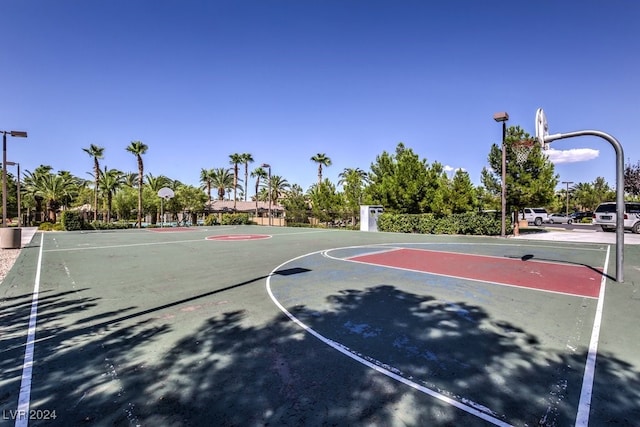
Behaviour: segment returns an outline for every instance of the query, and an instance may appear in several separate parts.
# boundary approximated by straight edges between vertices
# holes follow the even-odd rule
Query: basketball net
[[[516,154],[516,162],[519,164],[523,164],[528,158],[535,145],[535,140],[521,140],[519,141],[514,141],[511,147],[512,151]]]

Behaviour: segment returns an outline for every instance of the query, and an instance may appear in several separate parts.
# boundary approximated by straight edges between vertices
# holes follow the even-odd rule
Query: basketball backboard
[[[174,197],[174,191],[167,187],[162,187],[158,192],[158,196],[165,199],[170,199]]]
[[[535,125],[536,134],[536,138],[544,150],[549,149],[549,143],[545,142],[545,137],[549,135],[548,129],[548,125],[546,115],[542,108],[538,108],[536,112]]]

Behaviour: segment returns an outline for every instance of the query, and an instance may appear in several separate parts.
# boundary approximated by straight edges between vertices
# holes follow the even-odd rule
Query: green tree
[[[293,184],[290,189],[286,198],[283,199],[281,203],[285,210],[288,221],[295,223],[308,223],[307,202],[302,188],[297,184]]]
[[[594,208],[601,203],[609,201],[614,201],[616,197],[616,190],[612,189],[603,177],[597,177],[592,184],[595,197],[597,201]]]
[[[142,156],[146,153],[148,149],[147,145],[140,141],[131,141],[129,146],[126,147],[126,151],[130,152],[135,156],[137,160],[138,172],[138,201],[137,220],[137,224],[138,228],[142,228],[143,200],[144,166]]]
[[[251,177],[256,178],[255,185],[255,192],[256,212],[256,216],[258,216],[258,210],[259,192],[261,181],[261,179],[265,181],[268,177],[268,173],[262,167],[258,167],[251,172]]]
[[[476,203],[476,193],[473,185],[470,179],[468,172],[458,169],[455,174],[452,181],[450,195],[450,204],[452,213],[463,213],[472,211]]]
[[[573,191],[572,189],[574,203],[584,210],[594,210],[600,203],[615,200],[616,192],[607,183],[603,177],[598,177],[591,183],[579,183],[573,186]]]
[[[277,175],[272,175],[271,178],[270,187],[271,195],[271,199],[273,203],[277,203],[281,199],[284,194],[286,194],[290,187],[290,185],[286,179],[281,176]]]
[[[324,165],[326,167],[331,166],[332,162],[330,158],[324,153],[317,153],[317,154],[311,157],[310,160],[318,164],[318,184],[322,184],[322,171]]]
[[[100,177],[100,162],[98,162],[98,159],[102,159],[104,155],[104,147],[100,147],[94,144],[90,144],[88,148],[83,148],[82,151],[83,151],[93,158],[93,176],[95,180],[93,191],[94,195],[93,210],[93,220],[96,221],[98,220],[98,193]]]
[[[365,187],[368,180],[368,176],[366,172],[358,168],[346,168],[339,175],[338,185],[342,185],[344,194],[346,210],[351,217],[352,225],[356,224],[357,217],[359,216],[360,207],[364,194]]]
[[[32,200],[36,216],[36,221],[44,221],[44,218],[40,216],[43,212],[43,208],[42,203],[44,200],[41,194],[38,190],[38,183],[43,176],[50,174],[53,169],[50,165],[40,165],[31,173],[28,169],[25,173],[24,184],[25,182],[24,188],[25,200],[28,204],[30,200]]]
[[[161,175],[156,177],[150,173],[145,176],[146,182],[145,186],[149,191],[144,207],[145,211],[151,212],[152,224],[156,224],[159,219],[160,221],[161,207],[164,203],[158,195],[158,192],[165,187],[170,187],[171,181],[168,177]]]
[[[208,201],[211,201],[211,194],[212,184],[214,169],[208,169],[202,168],[200,172],[200,181],[202,184],[201,188],[205,190],[208,197]]]
[[[516,162],[516,155],[511,147],[518,141],[531,140],[531,136],[518,126],[511,126],[507,130],[505,141],[506,167],[506,190],[507,212],[517,212],[526,207],[545,206],[553,200],[559,176],[554,173],[554,167],[542,150],[539,144],[535,144],[528,157],[523,163]],[[501,146],[493,143],[488,156],[489,168],[483,168],[481,180],[485,188],[493,194],[500,195],[501,191],[502,155]]]
[[[45,174],[39,174],[32,183],[34,194],[40,196],[45,202],[48,215],[48,221],[54,223],[57,221],[57,212],[61,205],[61,201],[67,196],[73,193],[76,187],[76,183],[74,179],[68,175],[64,174],[54,174],[49,172]]]
[[[312,185],[308,193],[311,205],[311,215],[320,222],[324,222],[327,226],[329,222],[334,221],[339,217],[342,211],[343,203],[343,199],[340,194],[336,191],[335,185],[331,183],[327,178],[322,183]]]
[[[203,211],[206,203],[209,199],[207,195],[199,188],[189,185],[180,185],[175,191],[175,198],[181,209],[185,211],[185,215],[189,215],[191,216],[190,220],[192,224],[197,224],[197,213]]]
[[[425,205],[422,209],[426,212],[430,212],[439,215],[448,215],[452,213],[451,194],[451,183],[445,170],[444,165],[435,161],[432,165],[427,167]]]
[[[116,169],[111,169],[107,170],[106,168],[102,173],[101,171],[100,189],[106,198],[106,210],[105,221],[110,223],[112,211],[113,196],[124,184],[124,173]]]
[[[624,173],[624,191],[628,194],[632,196],[637,198],[640,194],[640,161],[634,165],[630,164],[630,159],[625,166]]]
[[[114,194],[113,201],[113,210],[119,219],[124,220],[132,220],[132,214],[136,209],[138,201],[138,191],[133,187],[125,184]]]
[[[249,182],[248,184],[249,172],[249,163],[253,163],[254,161],[252,154],[248,153],[243,153],[242,155],[241,153],[242,162],[244,165],[244,201],[247,201],[248,188]]]
[[[388,212],[399,213],[423,213],[429,202],[427,198],[428,189],[430,185],[427,172],[428,168],[426,159],[421,160],[410,148],[406,148],[402,142],[397,144],[395,155],[384,152],[376,157],[376,161],[371,166],[371,170],[368,175],[370,183],[367,187],[365,192],[367,203],[383,205]],[[435,187],[432,183],[431,187]]]
[[[126,172],[123,177],[124,181],[124,185],[133,188],[137,187],[139,178],[138,179],[138,174],[134,172]]]
[[[227,189],[234,187],[235,183],[235,176],[229,172],[229,170],[225,168],[214,168],[213,171],[211,182],[212,187],[217,189],[218,200],[223,201],[226,193]]]
[[[243,155],[241,154],[235,153],[230,155],[230,162],[233,166],[233,181],[234,203],[234,210],[236,210],[237,193],[238,185],[238,175],[239,169],[238,165],[243,162]]]
[[[88,148],[82,148],[86,153],[93,158],[94,162],[94,177],[95,181],[94,186],[94,202],[93,206],[94,214],[94,221],[97,221],[98,209],[98,193],[99,189],[100,169],[99,159],[102,159],[104,154],[104,148],[91,143]]]

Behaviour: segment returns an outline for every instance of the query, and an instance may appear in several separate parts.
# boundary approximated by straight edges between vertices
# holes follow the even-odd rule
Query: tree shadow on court
[[[267,322],[258,322],[252,310],[217,310],[170,348],[153,345],[172,329],[170,325],[144,315],[127,317],[127,323],[102,321],[99,328],[80,325],[53,333],[39,351],[44,359],[35,374],[39,387],[34,403],[37,408],[57,409],[58,419],[30,425],[258,426],[267,425],[405,425],[469,426],[490,424],[471,414],[403,384],[348,357],[303,330],[282,313]],[[543,349],[539,338],[527,331],[526,320],[517,325],[493,318],[481,307],[461,302],[447,302],[401,290],[387,283],[364,289],[345,290],[326,298],[327,307],[320,310],[304,306],[289,307],[292,313],[323,336],[341,344],[373,364],[456,401],[483,411],[493,410],[493,416],[515,425],[574,425],[586,353]],[[596,411],[607,409],[593,419],[630,426],[639,418],[640,376],[631,365],[606,354],[599,354],[597,385],[611,392],[594,395]],[[55,318],[63,307],[51,309],[50,318]]]

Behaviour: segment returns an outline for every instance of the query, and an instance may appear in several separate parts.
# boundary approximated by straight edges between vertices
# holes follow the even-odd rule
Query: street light
[[[272,225],[271,212],[271,203],[272,199],[271,192],[272,191],[271,186],[271,168],[270,164],[263,163],[260,167],[267,168],[268,168],[268,219],[269,217],[268,222],[270,226]]]
[[[501,202],[501,237],[506,237],[506,166],[506,151],[505,147],[506,131],[506,123],[509,118],[508,112],[498,112],[500,113],[495,113],[493,117],[496,122],[502,122],[502,139],[501,154],[502,158],[501,161]]]
[[[20,181],[21,177],[20,170],[20,164],[16,162],[7,161],[5,165],[12,166],[17,166],[17,205],[18,221],[17,226],[21,228],[21,186]]]
[[[6,227],[7,225],[6,213],[7,201],[7,183],[6,168],[7,164],[6,155],[6,148],[7,134],[13,137],[20,137],[27,138],[27,131],[0,131],[3,135],[3,152],[2,175],[2,222],[1,227]]]
[[[568,219],[569,213],[569,185],[574,183],[575,182],[567,181],[563,181],[562,184],[566,184],[566,213]]]

